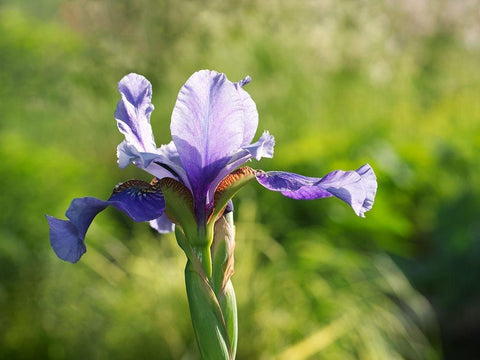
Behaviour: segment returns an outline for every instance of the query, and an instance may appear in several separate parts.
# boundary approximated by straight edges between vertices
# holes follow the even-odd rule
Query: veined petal
[[[118,89],[121,95],[121,98],[117,105],[115,113],[115,118],[117,121],[117,126],[121,133],[125,135],[125,139],[128,144],[132,146],[139,152],[155,152],[156,147],[150,123],[150,115],[155,107],[151,104],[152,88],[150,82],[144,77],[137,74],[131,73],[122,78],[118,85]]]
[[[251,80],[250,76],[248,76],[241,81],[234,83],[237,90],[238,95],[243,103],[242,106],[243,110],[244,122],[244,127],[242,147],[243,146],[249,145],[253,139],[257,129],[258,125],[258,112],[255,103],[251,97],[243,88],[247,84],[252,81]]]
[[[212,182],[208,190],[207,196],[208,198],[208,202],[211,203],[213,199],[213,195],[218,185],[226,176],[239,167],[243,165],[252,158],[259,160],[263,157],[272,158],[273,156],[275,141],[274,137],[267,131],[264,132],[258,141],[254,143],[244,147],[231,157],[228,162]]]
[[[343,171],[339,170],[331,172],[322,178],[312,178],[293,173],[278,171],[264,172],[258,171],[256,175],[258,182],[269,190],[281,192],[285,196],[295,199],[311,200],[325,197],[334,196],[344,201],[349,204],[358,216],[364,217],[364,213],[372,208],[375,196],[377,187],[376,177],[371,166],[367,164],[355,171]]]
[[[150,220],[150,226],[156,230],[160,233],[169,233],[174,231],[175,227],[175,226],[168,218],[165,214],[164,214],[159,217],[159,218],[152,220]]]
[[[141,168],[145,169],[150,165],[152,161],[160,157],[160,155],[156,153],[144,152],[139,152],[137,147],[131,144],[125,140],[117,146],[117,150],[118,164],[120,168],[124,168],[132,163]]]
[[[274,136],[269,133],[268,131],[264,131],[262,135],[258,141],[243,148],[247,150],[251,157],[255,158],[256,160],[260,160],[262,157],[269,158],[273,157],[275,141]]]
[[[124,183],[117,185],[107,202],[130,217],[135,221],[139,222],[152,220],[163,214],[165,207],[165,200],[158,184],[158,180],[154,179],[151,183],[139,180],[130,180]],[[69,217],[67,211],[67,217]]]
[[[153,220],[161,216],[165,208],[165,203],[164,198],[156,181],[151,184],[138,180],[131,180],[117,186],[108,200],[104,201],[93,197],[77,198],[72,201],[66,213],[66,217],[70,220],[62,220],[46,215],[50,226],[50,240],[52,247],[59,258],[73,263],[78,261],[86,250],[84,242],[85,235],[89,227],[96,215],[102,211],[108,206],[112,206],[126,214],[137,222]]]
[[[130,145],[124,140],[117,148],[118,163],[120,168],[124,168],[131,163],[155,176],[156,178],[161,179],[165,177],[171,177],[183,182],[188,185],[189,182],[184,169],[182,167],[180,159],[174,143],[172,140],[169,144],[163,145],[157,149],[155,153],[151,153],[139,152],[134,146]]]
[[[171,130],[172,136],[184,168],[190,181],[196,199],[206,195],[207,188],[221,170],[228,162],[232,155],[238,152],[249,138],[253,137],[254,131],[251,129],[245,130],[246,127],[256,127],[257,121],[253,101],[241,87],[241,83],[236,85],[228,80],[225,75],[212,71],[203,70],[193,74],[187,81],[180,91],[172,115]]]

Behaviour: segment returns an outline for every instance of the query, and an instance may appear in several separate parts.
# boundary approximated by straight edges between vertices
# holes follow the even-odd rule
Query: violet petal
[[[358,216],[364,217],[364,213],[372,208],[375,196],[377,187],[376,177],[370,165],[366,164],[356,171],[343,171],[339,170],[331,172],[322,178],[312,178],[293,173],[279,171],[263,172],[258,172],[256,176],[259,183],[268,189],[274,191],[279,191],[285,196],[295,199],[310,200],[334,196],[344,201],[349,204]]]
[[[209,185],[228,162],[231,156],[241,148],[247,138],[253,136],[251,128],[245,133],[245,127],[257,126],[253,116],[252,103],[248,100],[249,96],[241,87],[230,82],[225,75],[212,71],[203,70],[193,74],[187,81],[180,91],[172,115],[171,130],[172,136],[184,168],[190,181],[195,198],[200,198],[205,196]]]
[[[66,213],[66,217],[70,220],[62,220],[46,215],[50,226],[50,240],[52,247],[59,258],[66,261],[73,262],[77,262],[86,250],[84,242],[85,235],[89,227],[96,215],[102,211],[108,206],[112,206],[126,214],[134,220],[138,222],[147,221],[160,217],[165,209],[165,203],[163,195],[158,187],[139,180],[130,180],[116,187],[111,197],[106,201],[101,200],[93,197],[77,198],[72,201]]]

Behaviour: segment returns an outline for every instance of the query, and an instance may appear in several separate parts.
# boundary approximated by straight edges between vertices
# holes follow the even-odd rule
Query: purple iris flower
[[[114,113],[118,128],[126,138],[117,148],[118,164],[122,169],[131,163],[156,177],[151,183],[138,180],[131,180],[116,186],[110,198],[105,201],[91,197],[74,199],[66,213],[67,220],[61,220],[47,215],[50,228],[50,242],[58,257],[69,262],[77,262],[86,250],[84,239],[88,228],[96,215],[110,205],[123,212],[136,221],[150,221],[150,225],[161,233],[174,231],[174,224],[165,214],[166,203],[159,183],[160,179],[171,178],[184,185],[193,198],[193,211],[197,224],[204,225],[208,222],[214,207],[215,193],[219,184],[235,170],[253,158],[259,160],[263,157],[269,158],[273,157],[274,137],[265,130],[258,140],[252,143],[258,124],[258,113],[254,101],[243,88],[252,79],[248,77],[239,82],[231,83],[224,74],[203,70],[193,74],[182,87],[173,110],[170,127],[173,140],[168,144],[156,147],[150,123],[150,115],[154,108],[151,103],[152,89],[150,82],[144,77],[133,73],[126,76],[119,83],[120,100]],[[277,191],[290,198],[308,200],[334,196],[348,203],[357,215],[361,216],[372,207],[377,187],[376,177],[371,167],[367,164],[354,171],[334,171],[321,178],[312,178],[289,172],[249,170],[261,185],[270,190]]]

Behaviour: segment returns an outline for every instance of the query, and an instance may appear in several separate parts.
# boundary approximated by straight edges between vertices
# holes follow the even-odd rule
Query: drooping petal
[[[312,200],[332,196],[337,197],[349,204],[358,216],[364,217],[364,213],[372,208],[375,196],[377,187],[376,177],[370,165],[366,164],[356,171],[343,171],[339,170],[331,172],[322,178],[312,178],[293,173],[279,171],[263,172],[259,171],[256,175],[258,182],[269,190],[281,192],[285,196],[295,199]]]
[[[228,162],[231,156],[240,150],[246,140],[253,136],[252,130],[245,131],[246,126],[257,126],[253,115],[254,111],[248,95],[241,87],[230,82],[225,75],[212,71],[202,70],[192,75],[187,81],[180,91],[172,115],[171,132],[181,160],[190,182],[195,198],[200,198],[205,196],[208,186],[215,178],[219,172]]]
[[[165,233],[169,233],[174,231],[175,227],[175,226],[168,218],[165,214],[164,214],[159,217],[159,218],[152,220],[150,220],[150,226],[162,234]]]
[[[115,187],[114,191],[108,200],[108,204],[113,206],[126,214],[135,221],[139,222],[152,220],[160,216],[163,212],[165,208],[165,200],[156,179],[154,179],[151,184],[140,180],[130,180]]]
[[[115,116],[118,128],[125,137],[126,142],[136,148],[138,152],[155,152],[156,147],[150,123],[150,116],[155,106],[151,105],[152,89],[150,82],[144,77],[137,74],[131,73],[122,78],[118,85],[118,89],[121,95],[121,98],[117,105]]]
[[[146,182],[138,180],[131,180],[117,186],[108,200],[104,201],[93,197],[77,198],[72,201],[66,213],[66,217],[70,220],[62,220],[46,215],[50,226],[50,240],[52,247],[59,258],[73,263],[78,261],[86,250],[84,242],[85,235],[89,227],[96,215],[102,211],[108,206],[112,206],[126,214],[134,220],[138,222],[147,221],[158,218],[162,215],[165,208],[165,203],[163,195],[156,183],[150,184]]]
[[[86,247],[83,241],[83,237],[75,225],[70,220],[63,220],[47,215],[47,219],[50,229],[50,243],[56,254],[61,259],[73,263],[77,262],[86,251]]]

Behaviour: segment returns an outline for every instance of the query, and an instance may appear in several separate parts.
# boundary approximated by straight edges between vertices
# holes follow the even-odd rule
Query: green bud
[[[219,219],[215,224],[214,239],[211,247],[212,259],[212,279],[213,289],[219,302],[231,344],[233,357],[235,356],[238,336],[238,325],[236,301],[234,289],[230,279],[234,272],[235,228],[233,222],[233,214],[229,213]]]

